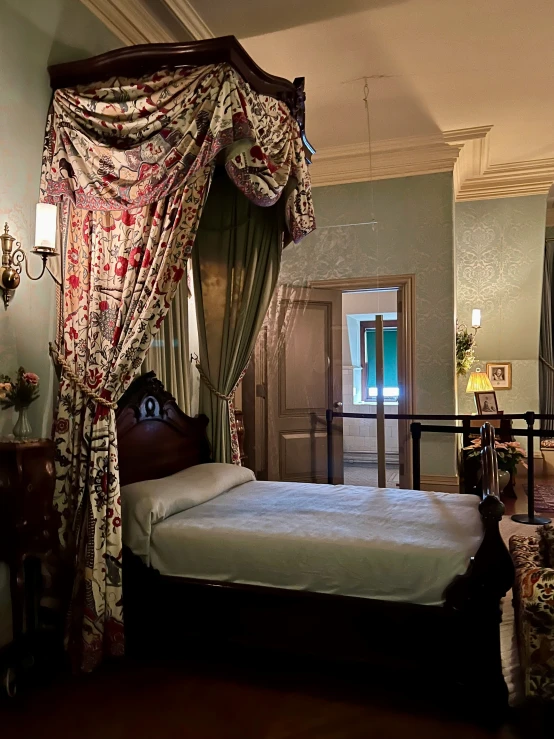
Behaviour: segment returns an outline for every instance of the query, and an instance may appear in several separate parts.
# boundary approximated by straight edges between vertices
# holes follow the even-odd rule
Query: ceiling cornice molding
[[[400,139],[393,139],[376,142],[371,148],[371,178],[376,180],[452,171],[459,153],[459,147],[447,144],[441,134],[424,137],[408,137]],[[365,181],[370,180],[370,160],[367,144],[354,144],[327,148],[317,151],[310,169],[313,186],[335,185]]]
[[[376,180],[429,174],[453,171],[454,189],[457,201],[488,199],[548,193],[554,179],[554,159],[527,161],[489,165],[489,135],[492,125],[447,131],[435,135],[378,141],[372,147],[372,178]],[[369,157],[366,143],[325,148],[318,151],[311,166],[312,185],[317,186],[344,184],[369,180]]]
[[[533,195],[546,195],[549,191],[554,180],[554,159],[548,159],[524,161],[510,163],[490,165],[480,176],[466,179],[461,185],[456,195],[456,201],[491,199]]]
[[[443,133],[443,138],[448,144],[459,147],[459,155],[454,167],[454,190],[457,195],[466,179],[480,177],[487,168],[489,160],[489,136],[492,126],[483,126],[464,129],[449,130]]]
[[[107,26],[125,45],[172,42],[178,40],[168,29],[159,22],[155,14],[139,1],[135,0],[80,0],[83,4]]]
[[[162,0],[169,9],[177,18],[194,40],[214,38],[214,35],[201,17],[190,3],[186,0]]]

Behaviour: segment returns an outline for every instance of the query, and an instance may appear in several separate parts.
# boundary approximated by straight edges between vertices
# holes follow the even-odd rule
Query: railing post
[[[467,495],[472,492],[469,475],[466,467],[467,459],[464,450],[470,444],[471,426],[471,422],[469,418],[463,418],[462,423],[463,432],[462,439],[461,462],[463,471],[464,481],[464,491]]]
[[[375,355],[376,361],[377,409],[376,427],[378,468],[378,488],[386,488],[386,463],[385,440],[384,386],[384,344],[383,315],[376,315]]]
[[[415,422],[410,425],[410,430],[412,438],[412,484],[414,490],[419,490],[421,485],[421,478],[420,455],[421,451],[420,447],[421,437],[421,423]]]
[[[536,525],[541,525],[549,523],[550,519],[546,517],[536,516],[534,510],[534,432],[535,412],[529,411],[525,414],[525,418],[527,425],[527,455],[528,477],[527,491],[528,503],[528,510],[527,514],[517,514],[512,516],[512,520],[521,523]]]
[[[327,409],[326,412],[327,440],[327,462],[328,480],[328,484],[333,484],[334,473],[333,454],[333,440],[332,436],[333,420],[333,409]]]

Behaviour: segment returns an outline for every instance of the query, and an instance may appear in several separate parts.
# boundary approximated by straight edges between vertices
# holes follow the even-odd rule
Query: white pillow
[[[223,493],[239,485],[256,480],[254,473],[245,467],[221,463],[207,463],[188,468],[165,478],[150,480],[123,486],[121,490],[123,530],[123,542],[149,565],[150,538],[153,526],[173,515],[206,502]]]

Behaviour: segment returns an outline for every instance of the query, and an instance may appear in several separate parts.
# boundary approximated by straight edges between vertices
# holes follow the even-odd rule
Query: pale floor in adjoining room
[[[361,485],[371,487],[378,487],[378,478],[377,465],[369,464],[352,464],[344,462],[344,484],[349,485]],[[394,488],[398,486],[399,480],[399,472],[398,465],[387,465],[386,472],[387,487]]]

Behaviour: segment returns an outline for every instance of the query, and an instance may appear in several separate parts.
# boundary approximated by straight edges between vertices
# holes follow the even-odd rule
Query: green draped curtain
[[[143,365],[143,372],[154,371],[164,386],[175,398],[179,406],[185,413],[191,414],[192,381],[189,345],[189,313],[188,309],[189,291],[186,278],[183,278],[179,284],[174,298],[171,304],[167,315],[158,333],[154,338]]]
[[[192,257],[194,285],[198,325],[200,388],[199,411],[207,415],[210,421],[208,429],[214,461],[240,463],[234,418],[234,392],[246,368],[274,291],[279,271],[284,230],[284,219],[282,201],[265,208],[254,205],[229,179],[224,170],[217,169],[215,174],[201,220]]]

